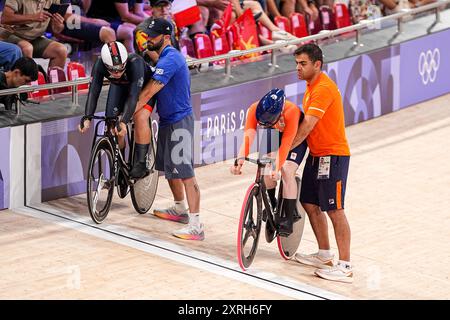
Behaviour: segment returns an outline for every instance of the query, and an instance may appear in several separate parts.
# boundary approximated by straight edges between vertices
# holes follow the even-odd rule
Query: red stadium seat
[[[77,78],[82,78],[86,77],[85,69],[83,65],[77,62],[70,62],[67,67],[67,73],[68,79],[69,81],[79,79]],[[78,86],[78,90],[81,90],[88,89],[88,84],[83,84]]]
[[[297,13],[292,13],[290,17],[292,33],[295,36],[299,38],[308,36],[308,30],[305,18],[303,14]]]
[[[222,33],[222,34],[219,38],[215,33],[211,33],[211,41],[213,49],[214,55],[219,55],[228,53],[230,51],[230,47],[228,42],[226,33]]]
[[[47,96],[49,95],[49,91],[47,90],[41,90],[37,91],[31,92],[28,94],[30,98],[35,98]],[[32,85],[42,85],[46,84],[45,77],[40,71],[38,74],[38,79],[35,81],[33,81],[29,84]]]
[[[196,56],[195,52],[194,45],[191,39],[187,37],[182,37],[179,42],[180,48],[182,53],[185,57],[188,56],[195,58]]]
[[[227,32],[228,43],[229,43],[231,51],[232,50],[239,50],[240,46],[239,43],[240,35],[239,30],[234,24],[230,26]]]
[[[205,34],[196,34],[194,40],[195,49],[196,51],[196,55],[199,59],[213,56],[214,54],[211,42],[209,37]]]
[[[260,22],[258,22],[258,26],[259,34],[263,37],[267,39],[272,40],[272,35],[271,31]]]
[[[335,16],[332,9],[328,6],[322,5],[319,10],[322,24],[323,30],[332,30],[336,29],[336,21]]]
[[[274,18],[275,25],[276,25],[281,29],[287,32],[291,33],[291,28],[290,23],[288,18],[283,16],[278,16]]]
[[[346,27],[352,25],[349,13],[347,6],[343,3],[335,3],[334,6],[335,17],[336,23],[337,28],[341,28]]]
[[[59,67],[50,67],[48,71],[48,75],[49,83],[53,83],[62,82],[66,81],[66,75],[63,69]],[[52,89],[52,94],[61,93],[72,91],[70,87],[62,87],[64,88],[60,88]]]
[[[318,18],[314,21],[311,19],[309,15],[307,16],[308,26],[308,27],[310,35],[313,35],[318,33],[323,29],[320,17]]]

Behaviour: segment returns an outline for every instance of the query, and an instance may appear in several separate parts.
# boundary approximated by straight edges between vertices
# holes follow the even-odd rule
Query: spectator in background
[[[106,43],[111,42],[116,40],[116,35],[114,30],[110,27],[110,23],[104,20],[91,18],[86,17],[85,10],[85,3],[90,5],[90,0],[61,0],[65,3],[71,4],[72,6],[69,12],[75,12],[80,14],[71,13],[67,19],[66,24],[62,33],[63,35],[78,39],[86,40],[90,42],[99,43],[99,42]]]
[[[9,70],[11,67],[16,61],[17,60],[22,57],[22,53],[20,48],[16,45],[1,41],[0,42],[0,67],[4,70]]]
[[[24,57],[30,57],[50,59],[49,67],[57,66],[63,68],[65,64],[67,56],[67,48],[62,44],[44,37],[44,33],[49,26],[54,33],[60,33],[64,28],[64,17],[57,13],[52,15],[44,9],[49,7],[53,4],[60,4],[60,0],[43,0],[39,1],[21,0],[6,0],[5,6],[1,20],[1,23],[8,26],[5,28],[0,28],[0,40],[18,45],[22,51]]]
[[[176,24],[173,20],[172,13],[171,8],[172,10],[172,4],[174,0],[149,0],[152,8],[152,18],[162,18],[168,20],[172,25],[173,29],[171,39],[171,45],[179,51],[180,51],[178,40],[178,29]]]
[[[38,67],[33,59],[29,58],[22,57],[16,61],[11,69],[11,71],[3,72],[0,71],[0,90],[20,87],[21,86],[29,83],[29,82],[37,80],[38,76]],[[4,105],[6,110],[10,110],[14,101],[17,96],[16,93],[12,95],[4,96],[0,96],[0,103]]]
[[[378,0],[349,0],[349,9],[351,17],[352,23],[355,24],[359,23],[362,20],[373,19],[380,18],[382,15],[380,7]],[[381,0],[381,2],[392,2],[392,0]]]
[[[171,7],[173,0],[151,0],[150,2],[152,10],[152,16],[141,23],[137,26],[134,33],[135,45],[135,51],[141,55],[149,63],[154,66],[158,62],[159,57],[156,51],[152,50],[148,50],[147,43],[148,45],[148,32],[149,28],[153,21],[157,18],[161,18],[169,21],[172,25],[171,45],[179,51],[180,49],[178,39],[178,30],[176,24],[172,20]]]
[[[319,18],[318,4],[313,0],[297,0],[297,1],[294,8],[298,12],[302,13],[311,17],[314,22],[317,18]]]
[[[295,8],[296,0],[267,0],[267,8],[269,15],[273,18],[280,16],[290,17],[289,16],[290,14],[295,11]]]
[[[115,30],[117,39],[123,42],[129,53],[130,52],[134,52],[133,37],[133,32],[137,25],[145,20],[148,16],[143,11],[143,0],[113,0],[108,2],[108,4],[101,0],[90,0],[91,3],[87,6],[88,3],[84,3],[86,12],[88,17],[105,20],[110,23],[111,28]]]
[[[214,22],[220,18],[222,13],[226,8],[231,0],[197,0],[197,4],[199,5],[202,17],[201,26],[206,27],[211,26]]]
[[[415,8],[426,5],[432,3],[436,2],[436,0],[409,0],[410,9],[411,8]]]
[[[189,34],[190,38],[194,38],[196,34],[206,34],[209,25],[209,27],[218,19],[219,19],[223,11],[227,7],[230,0],[197,0],[197,3],[200,9],[202,19],[189,27]]]
[[[411,9],[415,8],[435,2],[437,1],[435,0],[388,0],[384,1],[380,1],[384,4],[385,11],[385,14],[389,15],[390,14],[396,13],[403,9]]]
[[[281,29],[275,25],[265,13],[263,9],[258,1],[248,0],[230,0],[233,5],[234,12],[236,13],[237,17],[241,16],[245,10],[250,9],[255,17],[255,20],[259,21],[267,28],[272,32],[272,38],[274,41],[279,40],[291,40],[297,38],[289,33]],[[268,44],[267,41],[262,40],[263,44]]]

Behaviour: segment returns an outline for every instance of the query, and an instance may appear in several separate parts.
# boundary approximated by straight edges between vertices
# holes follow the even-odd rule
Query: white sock
[[[339,259],[338,264],[348,269],[351,269],[352,268],[351,263],[352,262],[340,260]]]
[[[325,250],[319,249],[318,255],[324,258],[328,258],[334,255],[332,253],[331,250]]]
[[[196,228],[200,228],[200,224],[199,213],[189,213],[189,224],[194,227]]]
[[[175,207],[176,211],[181,212],[185,212],[187,209],[185,205],[184,200],[180,201],[174,201],[175,205]]]

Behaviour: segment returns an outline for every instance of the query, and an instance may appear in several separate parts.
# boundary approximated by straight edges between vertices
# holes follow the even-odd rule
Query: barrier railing
[[[413,9],[405,9],[401,12],[377,19],[360,21],[360,23],[350,26],[334,30],[329,30],[323,31],[318,34],[296,39],[283,41],[277,41],[277,43],[246,50],[234,50],[226,54],[200,59],[192,59],[187,62],[188,66],[194,66],[217,61],[225,60],[225,75],[231,78],[231,59],[248,55],[254,53],[258,53],[271,50],[271,60],[268,66],[277,68],[277,55],[279,50],[289,45],[297,45],[305,42],[316,41],[337,36],[346,33],[356,31],[354,44],[361,47],[361,34],[362,30],[371,28],[386,21],[397,20],[397,32],[401,33],[403,29],[403,21],[405,17],[435,9],[436,23],[440,22],[440,14],[441,8],[450,4],[450,0],[439,0],[434,3],[423,6]],[[0,90],[0,96],[30,92],[48,89],[53,89],[67,87],[72,87],[72,105],[78,105],[78,85],[90,83],[90,78],[86,77],[75,80],[35,86],[25,86],[18,88]],[[20,104],[16,103],[17,114],[20,114]]]

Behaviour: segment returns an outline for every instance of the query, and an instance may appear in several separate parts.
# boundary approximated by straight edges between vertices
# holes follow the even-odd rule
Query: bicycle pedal
[[[282,231],[278,231],[278,235],[282,237],[289,237],[292,233],[293,232]]]

